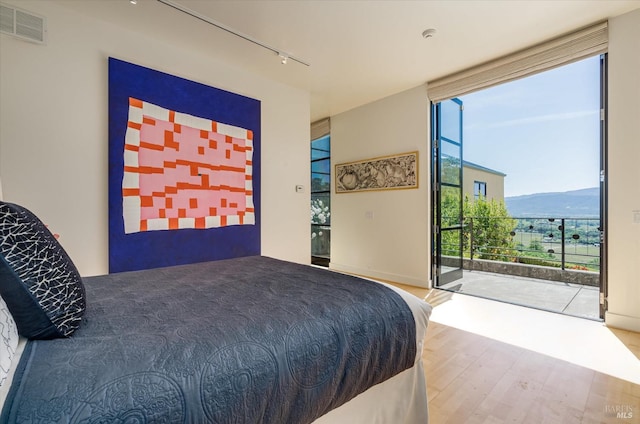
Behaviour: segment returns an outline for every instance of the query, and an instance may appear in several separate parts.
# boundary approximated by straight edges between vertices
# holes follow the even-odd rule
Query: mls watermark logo
[[[606,405],[604,409],[605,416],[609,418],[626,419],[630,420],[634,418],[634,411],[632,405]],[[638,416],[636,411],[636,417]]]

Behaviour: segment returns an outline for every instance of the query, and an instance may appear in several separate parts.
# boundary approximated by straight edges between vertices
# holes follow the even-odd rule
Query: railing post
[[[470,257],[470,261],[473,261],[473,256],[474,252],[473,245],[474,247],[473,224],[473,217],[471,217],[469,223],[469,231]]]
[[[565,218],[561,218],[561,229],[562,227],[561,234],[561,269],[565,271],[565,234],[566,236],[565,229]]]

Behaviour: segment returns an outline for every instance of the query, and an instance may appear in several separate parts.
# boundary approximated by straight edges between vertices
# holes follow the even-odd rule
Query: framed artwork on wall
[[[418,151],[405,153],[345,163],[335,165],[335,190],[338,194],[342,193],[397,189],[411,189],[418,188]]]

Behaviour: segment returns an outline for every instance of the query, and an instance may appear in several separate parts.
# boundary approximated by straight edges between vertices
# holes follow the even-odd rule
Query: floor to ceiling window
[[[328,266],[330,258],[331,220],[331,201],[330,197],[331,191],[330,178],[331,174],[330,151],[330,134],[326,134],[318,138],[312,139],[311,144],[311,247],[312,263],[317,265]]]

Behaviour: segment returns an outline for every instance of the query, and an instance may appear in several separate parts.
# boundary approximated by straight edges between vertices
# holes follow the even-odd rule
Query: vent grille
[[[46,31],[45,26],[46,21],[45,18],[27,11],[12,6],[4,3],[0,3],[0,32],[7,34],[26,40],[38,43],[44,43]]]
[[[14,16],[15,10],[3,4],[0,4],[0,30],[2,33],[15,34],[15,21]]]

